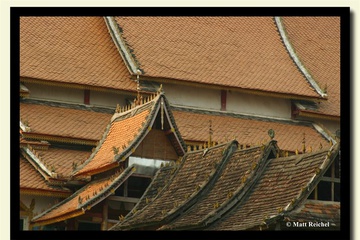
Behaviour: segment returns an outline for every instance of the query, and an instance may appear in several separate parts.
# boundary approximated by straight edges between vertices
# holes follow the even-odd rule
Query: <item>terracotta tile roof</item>
[[[118,172],[113,175],[109,177],[94,181],[91,182],[86,185],[69,197],[46,211],[34,217],[31,221],[37,225],[44,225],[65,220],[70,218],[84,214],[88,210],[99,202],[106,198],[116,190],[134,171],[134,166],[130,166],[121,172]]]
[[[237,143],[233,142],[227,144],[223,144],[210,148],[206,151],[203,150],[191,152],[184,155],[181,165],[170,182],[166,184],[166,182],[159,190],[158,196],[139,212],[136,213],[117,226],[118,229],[126,228],[133,229],[152,226],[156,228],[163,222],[170,218],[193,201],[198,194],[206,194],[211,181],[217,173],[227,161],[230,155],[237,147]]]
[[[183,141],[178,131],[172,115],[169,109],[169,104],[163,94],[158,94],[157,96],[153,95],[153,99],[139,105],[132,105],[132,108],[119,113],[115,113],[111,121],[108,125],[106,130],[100,143],[96,148],[94,152],[86,162],[81,166],[77,170],[74,174],[77,176],[84,175],[92,175],[106,170],[117,165],[120,161],[124,161],[131,153],[135,151],[140,142],[153,127],[153,124],[159,112],[160,106],[161,104],[167,112],[166,116],[170,116],[168,122],[172,122],[173,129],[171,130],[173,134],[173,145],[175,140],[178,141],[178,147],[174,147],[178,150],[180,156],[184,154],[185,143]]]
[[[41,195],[50,196],[67,196],[71,194],[71,191],[68,189],[63,187],[53,186],[49,185],[44,178],[40,174],[24,157],[20,155],[20,165],[19,163],[20,171],[20,193],[27,194]]]
[[[294,95],[304,97],[318,98],[318,95],[299,71],[284,46],[272,17],[115,17],[125,42],[139,64],[144,74],[143,78],[150,77],[180,80],[186,83],[198,83],[277,93]]]
[[[99,140],[112,114],[101,113],[81,110],[35,104],[20,103],[20,116],[22,123],[27,122],[31,130],[29,134],[37,134],[53,136],[58,136],[66,138],[73,138],[90,140],[95,141]]]
[[[46,141],[32,141],[25,139],[24,138],[20,136],[19,143],[20,143],[20,147],[27,147],[29,146],[33,148],[33,149],[40,150],[38,149],[47,150],[49,148],[50,144]]]
[[[259,161],[264,159],[264,150],[261,146],[247,149],[240,149],[234,152],[218,180],[213,187],[205,197],[201,199],[186,212],[169,224],[164,225],[161,229],[190,229],[205,224],[205,220],[211,217],[216,212],[217,208],[226,203],[229,199],[233,198],[234,194],[244,187],[246,181],[244,177],[248,179],[253,177],[256,171],[254,166],[259,165]]]
[[[340,17],[283,17],[282,20],[289,39],[292,45],[301,61],[321,88],[327,87],[328,100],[319,104],[318,105],[317,113],[335,116],[340,116]],[[349,81],[347,78],[345,81]]]
[[[77,166],[86,161],[89,157],[92,151],[83,151],[75,150],[60,148],[50,148],[47,150],[36,150],[41,161],[47,165],[49,169],[53,169],[57,174],[57,178],[62,179],[70,178],[74,169],[74,165]]]
[[[130,75],[109,33],[103,17],[55,17],[20,17],[20,76],[23,77],[39,79],[51,82],[71,83],[76,84],[108,88],[120,90],[136,91],[136,83],[130,79]]]
[[[236,137],[240,144],[248,144],[252,146],[268,142],[269,138],[267,131],[272,128],[275,132],[275,138],[278,142],[279,148],[283,150],[295,152],[297,148],[300,152],[302,148],[303,134],[305,133],[306,148],[310,146],[315,150],[319,148],[320,142],[324,147],[329,145],[329,142],[313,127],[309,124],[302,123],[304,124],[287,121],[279,121],[266,119],[245,117],[240,115],[234,115],[218,114],[202,111],[181,111],[174,109],[173,112],[177,125],[181,134],[186,141],[205,142],[209,140],[209,120],[212,120],[212,125],[213,133],[212,137],[213,141],[222,142],[228,141],[225,139],[232,139]]]
[[[282,158],[276,158],[271,160],[263,173],[257,183],[253,186],[251,190],[227,216],[222,217],[220,221],[209,227],[208,230],[244,230],[262,226],[265,221],[271,217],[276,216],[283,212],[292,201],[297,200],[304,194],[303,190],[308,191],[309,184],[313,182],[312,177],[316,176],[316,170],[322,166],[325,162],[329,163],[328,158],[328,150],[324,150],[318,152]]]
[[[286,215],[285,218],[287,221],[306,222],[316,222],[321,221],[326,222],[330,222],[330,225],[333,226],[340,227],[340,202],[319,201],[317,200],[306,200],[300,207]]]
[[[117,154],[113,149],[115,148],[119,149],[119,153],[120,153],[131,145],[132,141],[137,138],[146,122],[147,119],[150,113],[150,109],[145,109],[141,112],[136,114],[135,116],[129,117],[119,121],[115,121],[111,123],[110,128],[106,131],[106,135],[103,139],[101,145],[97,149],[95,153],[84,163],[84,166],[80,166],[80,170],[76,172],[76,175],[80,175],[109,165],[115,162],[115,158]],[[149,105],[150,108],[152,105]]]

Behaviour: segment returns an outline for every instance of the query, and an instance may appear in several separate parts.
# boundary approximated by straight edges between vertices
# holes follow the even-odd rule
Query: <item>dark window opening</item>
[[[126,182],[122,183],[124,184],[120,184],[122,185],[116,189],[115,192],[115,196],[125,196],[124,193],[124,186]]]
[[[130,177],[128,180],[128,197],[140,198],[143,194],[151,182],[151,178],[137,177]]]
[[[24,230],[24,219],[20,219],[20,230]]]
[[[119,187],[115,192],[115,196],[120,196],[138,198],[142,197],[143,194],[151,182],[151,178],[143,177],[136,177],[132,176]]]
[[[318,200],[331,201],[331,183],[329,182],[320,181],[318,185]]]
[[[340,194],[341,196],[340,191],[340,183],[334,183],[334,201],[340,202]]]
[[[320,200],[327,201],[335,201],[339,202],[340,200],[340,171],[339,158],[337,158],[333,163],[327,170],[321,179],[321,180],[310,195],[309,195],[308,199]]]
[[[101,230],[101,224],[97,223],[83,222],[79,222],[78,225],[78,230],[84,230],[88,231],[87,230],[91,231],[92,230],[97,231]]]

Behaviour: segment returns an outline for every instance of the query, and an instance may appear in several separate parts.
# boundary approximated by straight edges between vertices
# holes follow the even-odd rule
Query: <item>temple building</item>
[[[20,230],[157,230],[281,230],[298,229],[301,224],[321,220],[329,225],[309,228],[313,230],[325,229],[340,230],[340,224],[340,17],[333,16],[325,17],[132,17],[77,17],[73,16],[45,17],[21,16],[20,21],[20,121],[19,126]],[[296,222],[300,225],[287,225]]]

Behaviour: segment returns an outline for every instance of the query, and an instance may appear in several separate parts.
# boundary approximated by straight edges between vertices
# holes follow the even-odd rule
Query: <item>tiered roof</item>
[[[118,29],[113,30],[121,33],[121,37],[132,57],[128,57],[142,70],[144,80],[156,80],[166,82],[175,82],[181,84],[195,84],[202,86],[233,89],[258,94],[268,94],[276,96],[304,99],[319,99],[323,98],[318,94],[300,71],[289,55],[283,44],[273,17],[234,17],[115,17]]]
[[[136,83],[130,79],[130,75],[113,42],[109,33],[103,17],[87,17],[83,16],[77,17],[42,17],[20,17],[20,74],[22,82],[36,82],[45,84],[65,86],[75,88],[80,88],[102,90],[123,90],[131,92],[136,92]]]
[[[298,57],[302,63],[307,69],[313,78],[322,89],[326,90],[328,100],[320,103],[313,107],[309,104],[300,102],[297,104],[300,112],[305,115],[307,114],[328,116],[328,118],[339,119],[340,115],[340,17],[324,17],[283,17],[282,21],[289,41],[295,50]]]
[[[258,229],[266,228],[266,221],[279,215],[289,211],[300,201],[310,194],[315,185],[319,180],[321,175],[324,174],[328,167],[337,155],[339,145],[336,145],[336,148],[332,148],[314,153],[310,153],[302,155],[296,155],[289,157],[272,159],[269,163],[258,182],[252,188],[245,198],[240,200],[237,206],[226,216],[219,221],[208,228],[208,230],[241,230]]]
[[[302,204],[320,180],[321,177],[339,154],[339,144],[320,151],[286,157],[275,157],[279,149],[274,145],[275,141],[271,141],[267,146],[261,146],[245,149],[238,149],[238,142],[233,142],[197,151],[189,152],[184,156],[180,165],[173,169],[174,175],[159,187],[159,181],[155,179],[158,189],[157,194],[144,195],[147,205],[136,208],[120,222],[109,230],[187,230],[194,229],[217,230],[242,230],[265,229],[276,220],[286,216],[300,217],[298,209],[303,209]],[[340,216],[324,210],[326,217],[334,216],[338,218]]]
[[[36,225],[44,225],[54,223],[85,214],[85,212],[115,192],[114,191],[135,171],[136,166],[132,165],[122,171],[117,172],[113,175],[102,179],[90,182],[72,195],[48,210],[34,217],[31,221]]]
[[[166,119],[168,131],[170,131],[169,138],[178,154],[179,157],[185,153],[185,144],[182,139],[177,128],[169,108],[169,104],[162,93],[158,93],[157,95],[153,95],[147,99],[140,100],[141,102],[136,103],[139,99],[134,102],[131,106],[127,106],[124,108],[119,108],[112,118],[106,129],[100,142],[93,153],[87,161],[74,172],[75,176],[92,175],[118,166],[121,161],[123,161],[134,152],[146,135],[152,130],[156,118],[160,113],[162,114],[163,127]]]
[[[35,104],[22,102],[24,103],[20,103],[20,116],[22,124],[23,124],[29,128],[21,133],[27,138],[60,142],[65,142],[89,145],[96,145],[96,142],[101,139],[101,136],[106,126],[112,115],[107,113],[95,112],[86,110],[74,109],[66,107],[54,106],[42,104]]]
[[[298,151],[302,152],[304,140],[307,152],[310,147],[315,150],[329,145],[329,141],[334,141],[325,131],[315,124],[307,122],[284,120],[278,120],[267,118],[259,118],[238,114],[230,114],[200,110],[195,110],[174,108],[173,113],[180,132],[185,140],[191,144],[198,144],[205,141],[209,138],[209,121],[211,121],[211,127],[213,131],[212,137],[213,141],[220,142],[225,142],[236,137],[241,145],[248,145],[253,146],[267,142],[267,132],[270,128],[274,130],[281,150],[292,152]]]
[[[71,195],[71,191],[67,188],[59,186],[49,185],[43,177],[31,164],[31,163],[22,156],[20,156],[20,193],[23,194],[35,195],[48,196],[67,197]]]

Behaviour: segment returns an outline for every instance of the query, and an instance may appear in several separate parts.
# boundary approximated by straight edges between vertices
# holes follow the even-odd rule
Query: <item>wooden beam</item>
[[[128,197],[116,196],[110,196],[109,195],[108,200],[118,201],[122,202],[137,203],[139,200],[139,198]]]
[[[108,213],[108,201],[107,198],[104,202],[103,207],[102,222],[101,226],[101,230],[107,230]]]

